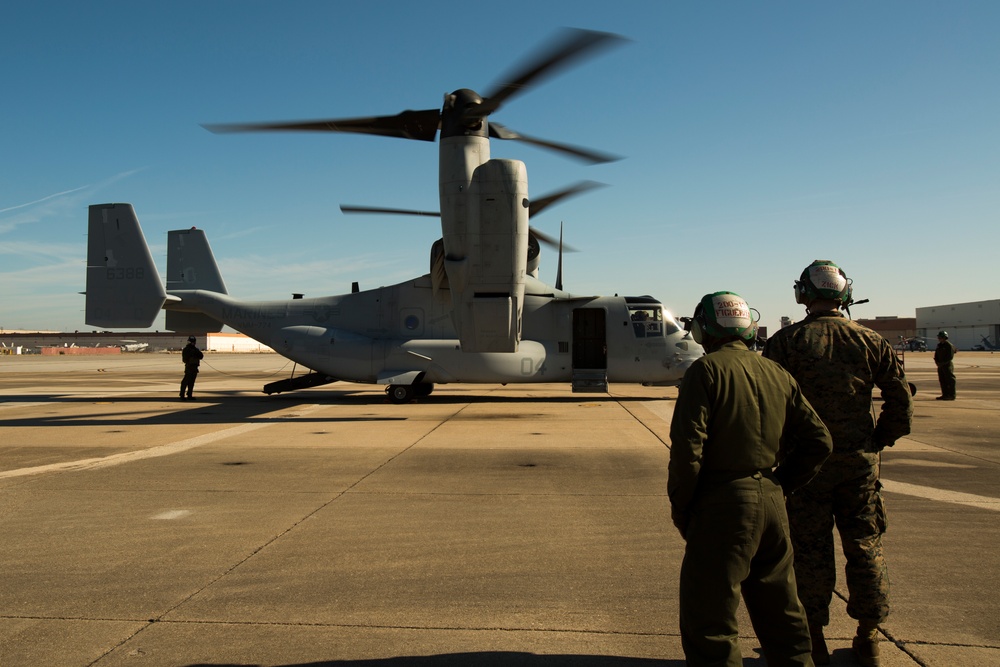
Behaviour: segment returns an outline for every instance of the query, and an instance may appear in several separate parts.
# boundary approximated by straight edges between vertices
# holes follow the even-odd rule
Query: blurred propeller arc
[[[443,114],[449,113],[463,126],[472,127],[501,108],[503,104],[528,90],[552,74],[598,52],[626,41],[624,37],[610,33],[566,28],[547,50],[532,58],[508,76],[484,98],[468,90],[477,101],[452,110],[446,104],[444,109],[404,110],[397,115],[279,122],[203,124],[204,128],[216,134],[252,132],[293,131],[355,133],[434,142],[442,125]],[[515,131],[496,123],[489,122],[489,135],[495,139],[520,141],[559,153],[565,156],[595,164],[617,160],[616,156],[580,147],[532,137]]]

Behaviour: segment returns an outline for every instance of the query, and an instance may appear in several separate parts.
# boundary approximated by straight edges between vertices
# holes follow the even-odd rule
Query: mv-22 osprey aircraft
[[[310,387],[338,380],[385,385],[390,401],[401,404],[430,394],[435,383],[505,383],[571,382],[574,391],[607,392],[609,381],[665,386],[678,384],[686,368],[704,352],[653,297],[577,296],[561,289],[562,243],[559,239],[559,269],[554,287],[538,280],[539,242],[554,242],[529,226],[529,217],[561,198],[587,189],[586,183],[535,201],[529,199],[524,162],[490,158],[490,138],[521,140],[596,163],[609,158],[581,148],[525,137],[486,118],[545,74],[622,39],[612,34],[575,30],[485,97],[465,88],[446,95],[443,108],[403,112],[394,116],[284,123],[208,126],[214,132],[292,130],[349,132],[434,141],[439,130],[440,212],[428,212],[343,206],[345,212],[440,215],[443,237],[432,245],[430,273],[399,284],[330,297],[251,302],[230,298],[203,231],[196,229],[169,231],[166,290],[161,282],[131,204],[90,206],[86,298],[86,324],[103,328],[150,327],[161,308],[166,310],[166,329],[182,332],[219,331],[224,324],[257,340],[313,372],[266,385],[267,393]]]

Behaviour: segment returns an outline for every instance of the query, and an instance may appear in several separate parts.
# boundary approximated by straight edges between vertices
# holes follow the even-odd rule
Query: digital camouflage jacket
[[[899,438],[909,434],[913,408],[912,399],[901,363],[891,345],[879,334],[846,318],[838,311],[823,311],[811,314],[805,319],[781,330],[767,340],[763,356],[777,362],[793,375],[833,436],[834,452],[859,451],[873,453],[893,444]],[[872,397],[875,386],[880,389],[884,402],[876,419]]]

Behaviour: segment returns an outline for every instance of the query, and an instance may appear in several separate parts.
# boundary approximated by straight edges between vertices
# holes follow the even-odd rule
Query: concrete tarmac
[[[278,355],[207,355],[193,402],[177,400],[181,368],[179,354],[129,354],[116,358],[0,357],[0,663],[1,667],[233,665],[379,667],[442,665],[611,666],[682,666],[684,662],[677,627],[677,581],[684,543],[670,524],[667,497],[668,428],[677,389],[613,385],[609,394],[572,394],[567,385],[445,385],[418,403],[394,406],[379,387],[339,383],[308,391],[265,397],[260,387],[293,371]],[[894,610],[882,629],[882,665],[940,667],[1000,665],[1000,521],[1000,354],[962,352],[957,357],[958,401],[934,401],[939,391],[930,353],[906,353],[907,375],[918,388],[913,434],[882,455],[890,526],[885,541]],[[854,665],[841,567],[828,635],[834,665]],[[741,639],[746,666],[764,666],[752,628],[741,609]]]

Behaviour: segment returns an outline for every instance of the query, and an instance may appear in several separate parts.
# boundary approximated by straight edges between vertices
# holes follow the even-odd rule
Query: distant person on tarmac
[[[185,368],[184,375],[180,385],[180,399],[185,399],[194,400],[193,394],[193,390],[199,371],[200,362],[203,358],[203,353],[195,345],[196,341],[195,337],[191,336],[182,351],[182,358]]]
[[[831,436],[789,372],[750,349],[757,336],[757,324],[746,301],[729,291],[703,296],[690,323],[692,336],[708,353],[693,363],[682,379],[671,424],[668,488],[672,519],[686,543],[680,576],[680,633],[688,666],[742,666],[736,614],[741,594],[768,665],[775,667],[813,667],[807,616],[797,596],[792,547],[784,498],[815,475],[832,450]]]
[[[938,343],[934,355],[934,360],[937,367],[938,377],[941,390],[941,395],[935,400],[956,400],[956,379],[953,361],[957,348],[948,340],[948,332],[941,330],[937,336]]]
[[[806,611],[812,637],[814,662],[819,666],[831,664],[823,630],[829,623],[829,609],[836,581],[833,529],[838,529],[846,562],[847,614],[859,622],[852,646],[859,664],[865,667],[879,666],[878,627],[889,614],[889,578],[881,541],[887,523],[880,479],[880,452],[911,431],[912,398],[901,364],[891,345],[879,334],[848,319],[840,311],[852,305],[852,282],[840,267],[828,260],[816,260],[806,268],[794,285],[796,302],[805,306],[809,315],[802,321],[782,329],[768,339],[762,356],[780,364],[794,376],[833,437],[833,452],[813,481],[786,498],[795,556],[794,565],[799,597]],[[882,405],[876,419],[873,403],[873,388],[881,390]]]

